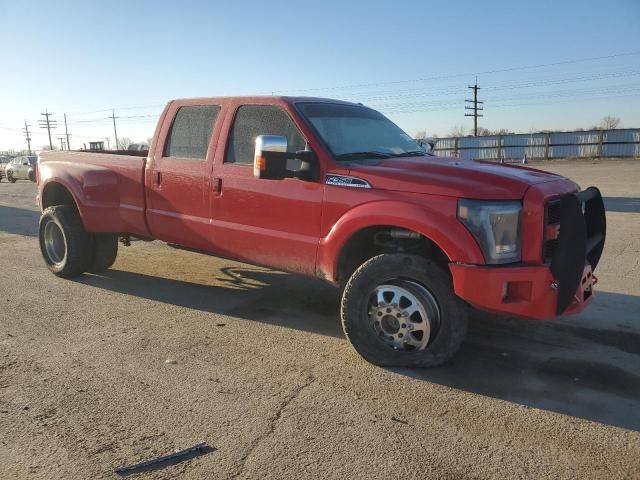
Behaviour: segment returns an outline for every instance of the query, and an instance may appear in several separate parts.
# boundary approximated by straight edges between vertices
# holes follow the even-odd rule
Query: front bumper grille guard
[[[604,203],[600,191],[595,187],[590,187],[583,191],[562,197],[560,201],[560,230],[550,266],[551,271],[555,279],[558,291],[557,315],[561,315],[574,300],[574,295],[581,281],[586,261],[591,266],[591,270],[594,271],[600,259],[604,245],[606,233],[606,223]]]

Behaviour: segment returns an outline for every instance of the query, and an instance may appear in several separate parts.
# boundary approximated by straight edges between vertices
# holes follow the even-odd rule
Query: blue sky
[[[46,132],[37,128],[38,115],[47,107],[59,124],[53,139],[62,134],[62,113],[68,115],[73,148],[91,139],[114,138],[108,109],[116,108],[119,135],[142,141],[152,135],[157,115],[168,99],[182,97],[269,93],[317,95],[360,101],[382,111],[411,134],[424,129],[430,134],[447,135],[456,126],[472,127],[471,118],[464,118],[464,101],[476,73],[486,109],[479,125],[492,129],[505,128],[517,131],[588,128],[608,114],[622,118],[623,126],[640,127],[640,0],[503,2],[345,1],[302,2],[298,1],[104,1],[100,2],[0,0],[2,74],[0,78],[0,150],[24,147],[21,129],[26,118],[32,126],[35,147],[46,144]]]

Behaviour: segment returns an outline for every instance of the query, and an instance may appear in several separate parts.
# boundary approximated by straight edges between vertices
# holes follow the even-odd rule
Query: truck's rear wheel
[[[85,231],[78,213],[72,206],[54,206],[46,209],[42,214],[39,225],[39,242],[42,255],[48,267],[55,275],[65,278],[76,276],[87,270],[88,264],[88,254],[90,250],[90,235]]]
[[[345,334],[359,354],[371,363],[382,366],[427,367],[442,364],[455,355],[466,333],[468,310],[464,303],[455,296],[450,277],[447,272],[432,262],[419,256],[400,254],[383,254],[369,260],[356,270],[349,280],[343,293],[341,309],[342,324]]]
[[[88,271],[92,273],[100,273],[106,270],[112,266],[116,259],[118,250],[118,234],[102,233],[92,234],[92,246],[91,257]]]
[[[13,176],[12,172],[10,171],[8,172],[7,173],[7,180],[11,183],[15,183],[16,181],[16,180]]]

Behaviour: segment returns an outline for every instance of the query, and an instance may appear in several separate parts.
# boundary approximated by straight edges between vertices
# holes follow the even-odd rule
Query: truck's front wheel
[[[427,367],[442,364],[455,355],[466,333],[468,310],[464,303],[455,296],[448,273],[433,262],[419,256],[400,254],[383,254],[370,259],[357,269],[348,282],[343,293],[341,308],[342,323],[345,334],[359,354],[371,363],[382,366]]]
[[[91,248],[89,234],[85,231],[78,213],[74,208],[67,206],[52,206],[43,211],[39,225],[39,242],[42,255],[48,267],[55,275],[65,278],[76,276],[87,270],[88,266],[88,254]]]

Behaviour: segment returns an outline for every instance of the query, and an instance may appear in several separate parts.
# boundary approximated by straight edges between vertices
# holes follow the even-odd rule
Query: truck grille
[[[547,205],[547,212],[546,216],[548,225],[554,225],[560,223],[561,211],[561,203],[559,199],[550,201]]]
[[[557,238],[550,238],[544,242],[543,250],[544,260],[549,263],[550,270],[558,286],[558,294],[557,315],[562,314],[571,303],[581,279],[587,263],[594,271],[598,263],[604,246],[606,230],[606,222],[604,204],[599,190],[593,186],[588,189],[561,197],[547,203],[545,213],[545,236],[552,236],[550,226],[559,226]]]

